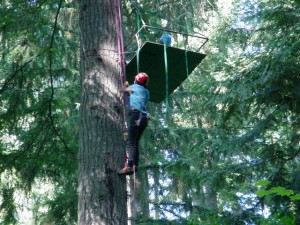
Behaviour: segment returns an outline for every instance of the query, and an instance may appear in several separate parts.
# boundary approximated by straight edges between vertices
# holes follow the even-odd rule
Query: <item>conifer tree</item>
[[[118,53],[118,35],[122,35],[120,24],[117,24],[119,15],[117,1],[105,0],[99,2],[83,0],[79,2],[80,19],[79,17],[81,41],[81,62],[80,64],[81,86],[80,125],[79,146],[80,144],[79,167],[79,176],[78,221],[78,225],[109,224],[118,224],[123,225],[127,224],[126,198],[125,179],[117,174],[117,170],[121,167],[124,162],[125,156],[123,142],[123,136],[122,97],[120,93],[120,86],[121,82],[119,62],[120,60]]]

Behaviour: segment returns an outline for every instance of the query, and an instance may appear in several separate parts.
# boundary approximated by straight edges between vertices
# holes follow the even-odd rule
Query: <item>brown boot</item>
[[[132,167],[130,167],[126,164],[123,169],[119,170],[118,173],[120,175],[132,175],[133,173],[134,172]]]

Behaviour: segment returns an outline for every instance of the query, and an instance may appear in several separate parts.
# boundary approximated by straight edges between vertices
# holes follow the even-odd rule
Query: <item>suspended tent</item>
[[[131,43],[136,39],[138,50],[133,52],[134,54],[126,65],[126,75],[127,79],[131,84],[134,80],[134,76],[139,72],[146,72],[149,76],[150,80],[148,86],[150,94],[150,101],[158,103],[162,101],[176,89],[194,70],[207,55],[198,52],[208,40],[206,37],[186,34],[144,25],[124,48],[126,52]],[[151,30],[157,30],[161,33],[172,33],[177,35],[179,34],[186,38],[181,40],[183,42],[187,42],[187,37],[201,40],[196,42],[201,44],[197,51],[192,51],[187,49],[187,46],[183,49],[173,45],[172,46],[153,41],[146,41],[141,44],[143,38],[142,32],[144,29]],[[155,32],[151,32],[146,36],[154,36]]]

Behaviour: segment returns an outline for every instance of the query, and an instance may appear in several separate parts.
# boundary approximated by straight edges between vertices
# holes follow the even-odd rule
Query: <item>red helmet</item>
[[[135,77],[135,80],[142,85],[146,85],[148,82],[149,78],[147,74],[143,72],[138,73]]]

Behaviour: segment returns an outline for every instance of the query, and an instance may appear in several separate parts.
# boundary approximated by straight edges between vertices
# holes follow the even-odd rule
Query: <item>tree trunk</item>
[[[140,215],[139,217],[147,219],[150,217],[149,200],[149,186],[147,170],[145,169],[142,170],[141,169],[137,175],[137,183],[136,200],[138,208],[138,215]]]
[[[204,203],[206,208],[210,210],[216,210],[217,208],[217,195],[212,185],[210,184],[205,184],[204,186],[203,184],[204,199]]]
[[[160,190],[160,178],[159,180],[160,173],[159,168],[154,168],[153,172],[154,188],[155,188],[154,193],[154,203],[155,201],[154,210],[155,214],[154,215],[154,219],[159,219],[160,215],[159,200],[160,192],[159,188]]]
[[[148,181],[147,170],[141,168],[135,176],[131,176],[131,179],[126,180],[128,181],[127,185],[129,197],[127,198],[129,199],[128,204],[128,214],[129,218],[128,225],[133,225],[137,223],[138,224],[139,223],[138,218],[142,218],[143,221],[149,218],[150,217],[149,200],[149,185]]]
[[[89,0],[79,0],[81,39],[81,64],[80,62],[81,84],[80,131],[79,141],[80,145],[79,172],[78,215],[78,225],[123,225],[127,224],[126,189],[126,183],[125,176],[119,176],[116,171],[124,165],[124,159],[125,153],[123,135],[122,96],[119,91],[120,90],[121,78],[119,74],[120,68],[118,64],[118,35],[119,29],[117,17],[118,9],[119,5],[117,0],[101,0],[97,1]]]

